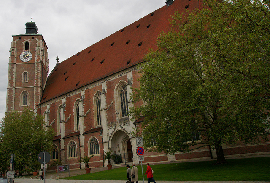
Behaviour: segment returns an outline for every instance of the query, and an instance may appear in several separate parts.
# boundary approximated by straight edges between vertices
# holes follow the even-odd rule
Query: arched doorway
[[[131,142],[129,138],[126,143],[127,143],[127,162],[132,162],[133,160],[133,158],[132,147]]]
[[[111,149],[112,153],[119,155],[121,155],[123,163],[130,162],[134,161],[133,160],[132,146],[131,143],[130,139],[126,132],[120,130],[116,132],[115,132],[112,138],[111,143]]]

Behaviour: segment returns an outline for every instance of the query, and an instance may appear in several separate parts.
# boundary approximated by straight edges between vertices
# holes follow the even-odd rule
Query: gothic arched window
[[[76,145],[74,141],[72,141],[69,143],[68,150],[68,157],[76,157],[77,156],[76,149]]]
[[[79,130],[79,121],[80,115],[79,111],[80,113],[79,101],[76,101],[75,106],[75,112],[74,110],[75,114],[74,116],[76,117],[74,119],[75,131]]]
[[[123,118],[128,116],[128,98],[127,87],[127,83],[122,81],[121,81],[116,88],[115,91],[116,112],[118,116],[119,119]]]
[[[52,159],[58,159],[58,149],[56,145],[53,146],[52,155]]]
[[[26,82],[24,83],[28,82],[28,73],[27,72],[23,72],[23,82]]]
[[[96,125],[100,126],[101,124],[101,110],[100,112],[101,106],[101,93],[102,92],[98,91],[95,96],[94,99],[94,111],[95,117],[94,117],[96,124]]]
[[[100,153],[99,149],[99,145],[98,141],[94,136],[89,142],[89,155],[95,154],[99,154]]]
[[[128,115],[128,107],[127,92],[127,85],[125,85],[121,87],[119,92],[121,101],[121,117],[124,117]]]
[[[28,104],[28,95],[26,91],[25,90],[22,94],[22,105],[27,106]]]

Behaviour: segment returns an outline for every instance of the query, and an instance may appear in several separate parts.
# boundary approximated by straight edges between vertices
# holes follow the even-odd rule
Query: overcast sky
[[[6,108],[6,97],[8,74],[9,51],[12,39],[12,35],[25,34],[25,22],[35,21],[38,28],[38,33],[43,35],[49,49],[48,50],[50,66],[50,72],[56,64],[56,56],[59,56],[60,62],[65,60],[80,51],[117,31],[126,26],[138,20],[144,16],[165,5],[165,0],[45,0],[41,1],[33,0],[1,0],[0,5],[0,23],[1,27],[0,32],[0,81],[0,119],[3,119]]]

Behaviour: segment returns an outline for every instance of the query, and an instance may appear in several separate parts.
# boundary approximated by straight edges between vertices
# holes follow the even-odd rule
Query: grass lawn
[[[193,162],[187,162],[167,164],[150,165],[154,171],[154,177],[156,181],[162,180],[167,181],[270,181],[270,157],[262,157],[258,158],[233,159],[227,160],[228,163],[224,165],[215,165],[215,161]],[[114,169],[100,172],[87,174],[67,178],[65,179],[82,180],[126,180],[126,167]],[[138,166],[139,172],[139,180],[143,180],[141,165]],[[146,165],[143,165],[143,172],[145,173],[146,169]],[[144,175],[144,180],[147,180],[146,175]]]

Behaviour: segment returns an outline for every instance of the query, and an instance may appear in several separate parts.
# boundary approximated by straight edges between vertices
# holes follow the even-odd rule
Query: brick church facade
[[[54,148],[51,157],[59,160],[64,164],[69,164],[72,169],[85,166],[79,163],[79,159],[86,156],[95,155],[90,161],[90,167],[104,166],[108,163],[104,158],[104,153],[110,151],[116,154],[121,155],[123,162],[139,162],[136,152],[136,139],[131,133],[140,125],[140,121],[134,121],[128,116],[128,112],[133,105],[130,98],[133,88],[139,87],[140,69],[138,64],[142,62],[145,54],[151,49],[157,49],[156,42],[158,37],[162,31],[166,32],[170,30],[169,20],[176,11],[183,12],[187,9],[201,8],[202,4],[195,0],[166,1],[166,5],[94,44],[77,53],[66,60],[56,65],[48,76],[48,67],[49,63],[46,43],[42,35],[37,33],[37,28],[34,22],[27,22],[26,27],[26,34],[15,35],[11,44],[9,67],[9,82],[7,92],[7,112],[13,110],[22,111],[24,107],[29,107],[39,114],[43,115],[47,126],[53,128],[55,133],[54,141]],[[208,148],[204,147],[190,153],[178,153],[171,155],[160,153],[146,152],[144,156],[144,162],[161,162],[197,158],[204,158],[209,159],[215,154]],[[224,147],[225,155],[253,153],[265,153],[270,151],[269,145],[246,146],[240,144],[235,147]]]

